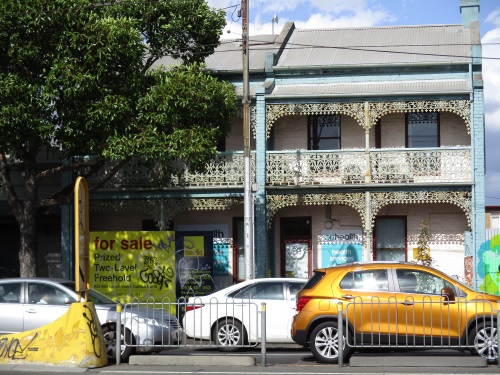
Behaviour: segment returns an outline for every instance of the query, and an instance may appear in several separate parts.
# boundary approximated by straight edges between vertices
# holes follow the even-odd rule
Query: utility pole
[[[245,279],[250,280],[254,278],[253,225],[253,205],[251,173],[250,120],[249,78],[249,43],[248,20],[248,0],[242,0],[241,6],[242,14],[242,39],[243,71],[243,97],[242,101],[243,107],[243,127],[244,149],[244,241],[245,271]]]

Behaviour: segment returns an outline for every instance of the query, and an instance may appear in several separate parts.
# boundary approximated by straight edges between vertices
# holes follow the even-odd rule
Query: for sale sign
[[[125,231],[123,232],[90,232],[89,248],[90,252],[90,283],[91,287],[120,303],[126,303],[135,298],[140,302],[146,302],[151,296],[155,301],[170,300],[173,304],[176,298],[175,249],[175,232],[163,231],[148,232],[144,231]]]

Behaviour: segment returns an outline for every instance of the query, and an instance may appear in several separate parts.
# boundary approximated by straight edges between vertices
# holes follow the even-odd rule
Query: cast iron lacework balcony
[[[472,181],[472,160],[470,147],[452,147],[450,148],[402,149],[371,149],[369,153],[371,184],[402,183],[455,183]],[[266,157],[266,185],[271,186],[336,185],[340,186],[364,184],[367,160],[364,148],[351,150],[317,151],[296,150],[284,151],[268,151]],[[244,156],[242,152],[225,152],[219,154],[207,167],[205,173],[183,173],[180,177],[174,176],[170,185],[162,188],[195,187],[244,187]],[[150,177],[155,172],[146,170],[131,162],[104,186],[108,189],[125,188],[154,188]],[[255,176],[255,154],[252,152],[252,175]]]
[[[472,163],[470,147],[455,147],[451,148],[403,149],[371,149],[369,155],[369,160],[371,179],[371,183],[377,184],[392,183],[435,183],[468,182],[472,181]],[[365,150],[308,151],[302,150],[267,152],[267,185],[302,185],[313,184],[317,185],[364,184],[367,160]]]
[[[243,152],[222,152],[217,155],[212,162],[207,165],[207,170],[203,173],[193,173],[186,171],[179,176],[173,176],[169,186],[161,186],[165,188],[192,187],[217,187],[221,186],[232,187],[244,186],[244,156]],[[150,177],[155,175],[154,169],[150,170],[140,167],[136,161],[132,160],[104,185],[104,189],[131,188],[154,188],[153,179]],[[111,169],[113,163],[108,163],[105,168],[100,169],[100,173],[105,173],[107,169]],[[251,164],[253,174],[255,174],[255,156],[253,153]],[[183,169],[182,164],[178,168]],[[90,182],[93,182],[91,177]]]

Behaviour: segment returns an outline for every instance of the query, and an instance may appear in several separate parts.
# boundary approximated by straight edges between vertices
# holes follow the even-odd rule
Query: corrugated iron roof
[[[241,40],[223,41],[213,54],[208,57],[205,61],[208,68],[215,71],[241,71],[243,66],[242,53],[242,47]],[[280,45],[275,45],[274,42],[279,35],[261,35],[250,38],[249,51],[249,70],[263,70],[265,67],[265,55],[270,52],[275,52],[279,49]]]
[[[387,65],[398,64],[455,63],[471,62],[471,32],[460,25],[418,25],[411,26],[323,29],[292,29],[290,37],[286,44],[282,47],[283,35],[259,35],[250,37],[250,71],[263,71],[265,67],[265,57],[268,53],[283,50],[275,66],[276,69],[299,68],[303,67]],[[213,54],[207,57],[206,62],[208,69],[221,72],[232,71],[242,71],[242,51],[241,40],[222,40],[220,45]],[[166,57],[155,64],[171,65],[176,63],[173,59]],[[289,32],[284,28],[283,34]]]
[[[295,29],[289,40],[287,45],[277,64],[278,67],[325,66],[377,65],[411,63],[420,63],[469,62],[471,57],[471,41],[470,30],[464,28],[460,25],[419,25],[414,26],[379,27],[361,28],[323,29]]]
[[[215,71],[242,71],[243,67],[242,52],[242,47],[241,40],[221,40],[221,44],[216,49],[213,54],[207,57],[205,61],[208,69]],[[249,51],[249,70],[264,70],[265,66],[265,55],[270,52],[275,52],[280,48],[281,44],[274,44],[278,35],[261,35],[250,38]],[[155,65],[161,64],[166,66],[178,64],[179,62],[166,55],[165,57],[158,61]]]

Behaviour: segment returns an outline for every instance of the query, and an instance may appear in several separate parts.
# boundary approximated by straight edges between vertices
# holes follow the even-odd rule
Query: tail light
[[[195,305],[186,305],[186,313],[187,311],[191,311],[204,307],[205,305],[203,304],[199,304]]]
[[[303,308],[312,298],[313,297],[301,296],[297,299],[296,306],[296,311],[299,312],[303,309]]]

